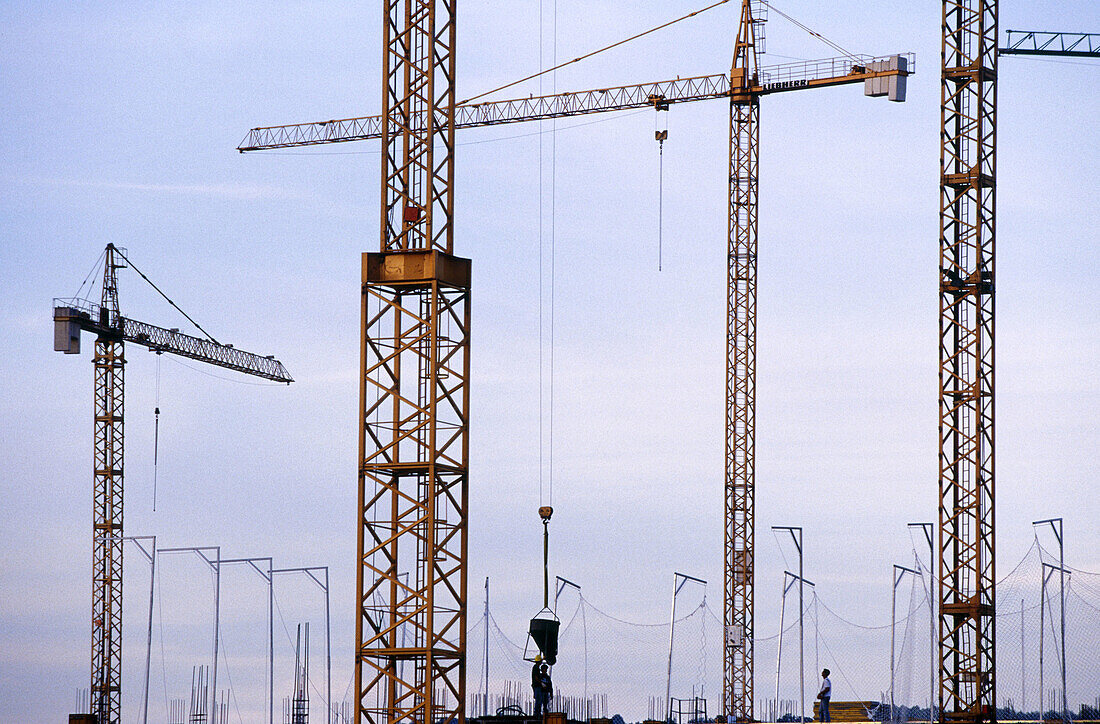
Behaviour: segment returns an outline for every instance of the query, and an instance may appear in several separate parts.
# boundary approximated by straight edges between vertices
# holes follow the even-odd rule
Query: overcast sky
[[[380,110],[380,9],[376,2],[191,2],[0,2],[0,241],[4,515],[0,516],[0,722],[58,721],[88,681],[92,432],[92,338],[78,358],[52,353],[51,298],[72,296],[108,242],[124,247],[137,265],[219,340],[282,359],[297,382],[285,388],[163,357],[159,374],[160,431],[157,506],[153,513],[153,410],[159,396],[156,356],[130,345],[126,373],[126,534],[157,535],[161,546],[221,545],[223,557],[273,556],[277,566],[331,566],[334,687],[341,697],[352,672],[360,252],[378,250],[379,155],[372,142],[242,156],[234,150],[250,127],[371,114]],[[707,579],[715,605],[721,597],[727,104],[714,101],[672,107],[664,156],[663,270],[658,273],[658,161],[653,110],[557,122],[462,131],[456,160],[456,253],[473,259],[469,581],[478,610],[484,576],[493,578],[493,610],[518,640],[540,603],[540,392],[543,388],[542,487],[548,490],[551,429],[553,458],[552,572],[582,584],[586,599],[626,620],[664,621],[674,569]],[[757,521],[758,634],[772,634],[785,555],[768,530],[771,525],[804,525],[807,572],[822,599],[854,620],[889,621],[889,565],[913,559],[906,521],[935,520],[937,483],[939,4],[781,1],[779,8],[854,53],[917,53],[906,104],[865,98],[859,86],[773,95],[761,102],[758,308]],[[998,74],[997,541],[999,560],[1009,566],[1031,546],[1033,519],[1065,516],[1068,563],[1100,571],[1096,475],[1098,432],[1097,74],[1100,64],[1004,57]],[[554,57],[567,60],[700,7],[690,2],[544,0],[537,2],[460,2],[457,88],[461,99],[531,73]],[[543,93],[728,71],[737,14],[734,3],[542,79]],[[1100,6],[1072,1],[1002,2],[1001,29],[1100,31]],[[127,708],[140,696],[132,668],[143,643],[143,570],[133,549],[127,553]],[[187,325],[130,270],[123,270],[119,294],[124,315],[164,326]],[[836,54],[773,14],[764,64]],[[164,568],[163,617],[210,588],[202,567],[173,558]],[[201,631],[167,638],[193,645],[153,680],[156,698],[185,697],[187,677],[204,650]],[[279,595],[287,627],[318,614],[313,589],[289,582]],[[244,612],[264,586],[237,572],[222,606],[237,605],[239,637],[256,636]],[[536,80],[503,95],[540,93]],[[553,349],[553,425],[548,424]]]

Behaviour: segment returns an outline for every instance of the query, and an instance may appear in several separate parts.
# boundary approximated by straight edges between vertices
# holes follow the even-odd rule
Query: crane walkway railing
[[[915,71],[915,56],[912,52],[885,56],[855,55],[815,60],[801,61],[760,68],[758,83],[764,93],[798,87],[794,84],[809,85],[822,81],[843,82],[850,78],[855,82],[865,79],[868,75],[883,72],[897,71],[907,75]],[[895,59],[903,59],[904,62],[895,63]],[[894,64],[892,68],[887,66]]]

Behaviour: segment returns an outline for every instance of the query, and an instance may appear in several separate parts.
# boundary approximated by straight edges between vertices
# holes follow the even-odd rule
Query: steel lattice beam
[[[729,141],[729,185],[728,208],[726,405],[724,659],[723,713],[735,722],[753,722],[754,676],[754,596],[756,308],[759,95],[752,90],[758,66],[758,41],[762,40],[763,15],[754,16],[755,3],[744,0],[731,77]]]
[[[759,103],[754,99],[748,103],[731,103],[731,123],[730,212],[728,262],[726,407],[726,581],[725,612],[726,637],[725,650],[725,713],[738,721],[753,720],[754,550],[756,321],[757,182]]]
[[[1078,33],[1007,30],[1007,46],[998,50],[1001,55],[1039,55],[1085,57],[1100,57],[1100,33]]]
[[[467,518],[469,262],[435,252],[420,254],[364,254],[360,499],[361,507],[357,675],[361,721],[375,723],[464,721]]]
[[[729,97],[729,77],[725,73],[524,98],[463,104],[455,107],[454,128],[459,129],[527,122],[649,107],[658,101],[671,104]],[[915,61],[913,53],[900,54],[905,60],[905,68],[876,69],[896,56],[849,56],[784,64],[766,67],[747,79],[753,94],[762,95],[861,82],[874,78],[908,75],[914,71]],[[238,151],[245,152],[375,139],[382,137],[382,116],[366,116],[318,122],[253,128],[238,147]],[[390,123],[391,136],[399,136],[406,125],[424,128],[423,113],[408,122]]]
[[[165,352],[273,381],[289,383],[293,381],[283,364],[272,356],[261,356],[207,339],[184,334],[175,329],[169,329],[116,315],[109,322],[105,308],[79,298],[54,300],[54,324],[74,325],[80,330],[107,335],[140,345],[159,353]]]
[[[387,0],[384,19],[383,122],[379,121],[383,145],[380,253],[363,255],[358,552],[355,681],[358,721],[373,724],[465,722],[468,455],[469,261],[452,256],[455,37],[454,0]]]
[[[945,0],[943,7],[943,64],[941,80],[941,159],[940,358],[939,651],[940,675],[938,700],[943,721],[995,721],[994,400],[994,287],[996,132],[997,8],[996,0]]]
[[[93,578],[91,682],[91,710],[103,724],[114,724],[121,719],[123,517],[123,441],[124,343],[116,337],[100,336],[95,342],[95,390],[93,517]]]

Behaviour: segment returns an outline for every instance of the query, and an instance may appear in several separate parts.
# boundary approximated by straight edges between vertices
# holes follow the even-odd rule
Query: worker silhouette
[[[532,670],[532,686],[535,703],[534,716],[543,716],[548,712],[552,694],[552,681],[547,664],[542,661],[541,655],[537,655]]]
[[[820,715],[819,722],[831,722],[829,711],[829,704],[831,697],[831,682],[829,678],[830,672],[827,668],[822,671],[822,686],[817,696],[820,701],[819,711]]]

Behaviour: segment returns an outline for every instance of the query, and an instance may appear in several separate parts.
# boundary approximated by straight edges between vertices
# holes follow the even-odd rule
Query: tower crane
[[[996,104],[999,55],[1100,56],[1100,34],[1007,31],[1007,47],[998,48],[998,0],[943,0],[941,92],[940,265],[939,513],[938,582],[939,621],[937,701],[942,722],[996,722],[995,587],[995,424],[994,405],[996,182]]]
[[[121,714],[122,635],[124,366],[126,342],[142,345],[155,352],[173,354],[277,382],[293,381],[282,364],[273,357],[256,355],[220,343],[123,317],[119,310],[117,270],[128,264],[124,251],[110,244],[106,245],[100,305],[78,298],[54,300],[54,351],[79,355],[81,331],[95,333],[94,454],[92,572],[92,619],[90,709],[99,724],[117,724]]]
[[[741,722],[753,719],[753,572],[755,460],[755,360],[759,98],[770,94],[863,82],[866,94],[904,102],[906,78],[915,70],[912,53],[878,57],[860,55],[759,67],[767,3],[743,0],[732,68],[729,73],[500,101],[454,104],[454,0],[387,0],[384,24],[383,111],[381,115],[252,129],[237,150],[244,152],[381,138],[382,145],[381,253],[364,255],[360,443],[360,511],[356,673],[359,721],[389,724],[406,718],[421,723],[451,716],[462,722],[465,693],[465,618],[469,315],[469,260],[452,256],[453,130],[722,98],[730,108],[727,258],[727,342],[725,446],[725,624],[723,713]],[[405,624],[417,631],[415,646],[398,645],[397,629]],[[415,660],[416,681],[400,679],[397,660]],[[417,570],[415,583],[402,583],[398,570]],[[373,592],[390,596],[383,610],[373,605]],[[397,565],[403,554],[410,565]]]

